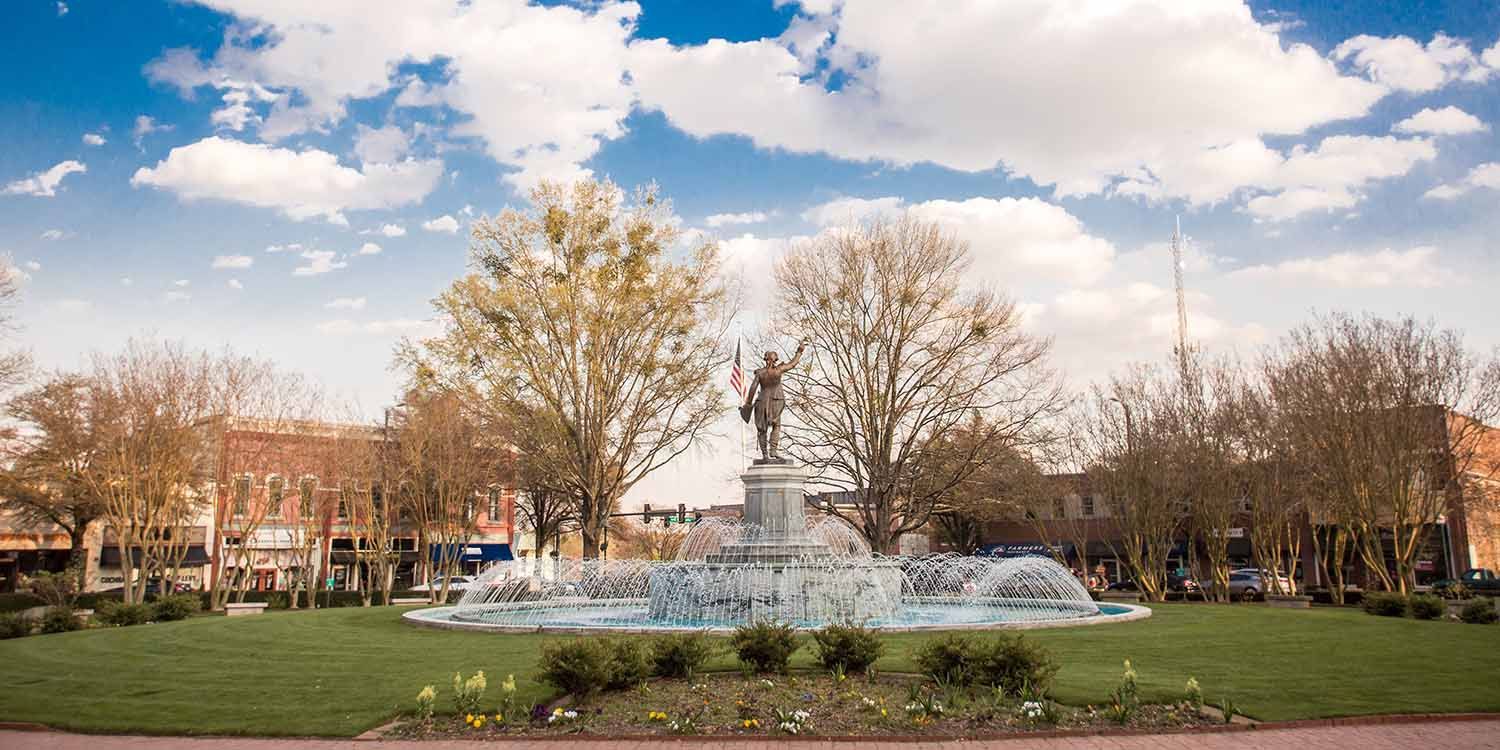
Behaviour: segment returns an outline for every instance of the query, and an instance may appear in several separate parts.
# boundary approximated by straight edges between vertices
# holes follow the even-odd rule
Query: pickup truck
[[[1478,568],[1468,570],[1456,579],[1445,579],[1435,582],[1432,586],[1434,593],[1446,596],[1456,586],[1461,586],[1468,591],[1470,595],[1484,595],[1489,596],[1500,595],[1500,576],[1490,569]]]

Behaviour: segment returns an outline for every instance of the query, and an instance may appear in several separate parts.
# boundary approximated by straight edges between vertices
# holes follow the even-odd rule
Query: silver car
[[[1255,600],[1271,590],[1271,583],[1268,576],[1261,571],[1242,570],[1230,573],[1228,588],[1232,598],[1248,601]],[[1290,581],[1284,576],[1277,576],[1276,579],[1282,592],[1290,592]]]

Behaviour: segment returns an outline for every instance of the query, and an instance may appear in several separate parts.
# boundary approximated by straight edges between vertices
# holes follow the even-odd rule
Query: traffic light
[[[681,524],[686,522],[686,506],[682,503],[678,503],[678,510],[677,523]]]
[[[651,504],[643,504],[643,510],[642,521],[643,525],[649,525],[651,518]]]

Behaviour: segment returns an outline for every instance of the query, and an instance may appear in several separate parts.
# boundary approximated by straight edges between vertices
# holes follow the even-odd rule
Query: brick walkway
[[[922,743],[845,741],[796,741],[780,738],[757,741],[718,741],[693,739],[607,740],[567,739],[532,741],[512,740],[487,743],[502,750],[746,750],[984,750],[1255,750],[1277,748],[1304,750],[1355,748],[1359,750],[1435,750],[1493,748],[1500,750],[1500,719],[1259,730],[1223,733],[1151,735],[1082,738],[1024,739]],[[196,750],[474,750],[479,744],[463,741],[423,742],[367,742],[348,740],[301,740],[96,736],[41,732],[0,731],[0,748],[7,750],[153,750],[161,748]]]

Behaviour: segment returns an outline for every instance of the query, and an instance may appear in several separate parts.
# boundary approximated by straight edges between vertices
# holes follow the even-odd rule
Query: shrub
[[[1460,618],[1464,623],[1479,624],[1491,624],[1500,620],[1500,612],[1497,612],[1494,600],[1487,597],[1479,597],[1469,601],[1460,612]]]
[[[1047,650],[1035,642],[1026,641],[1022,636],[1000,635],[990,640],[977,642],[972,655],[972,668],[976,682],[1002,690],[1006,695],[1019,696],[1027,688],[1044,695],[1050,687],[1058,667]]]
[[[975,645],[972,638],[954,633],[949,633],[939,638],[928,641],[918,648],[913,657],[921,672],[941,682],[959,685],[973,684],[974,676]]]
[[[565,692],[578,696],[587,696],[603,688],[609,682],[611,671],[611,653],[605,642],[597,639],[578,639],[543,644],[539,666],[542,680]]]
[[[40,597],[28,592],[17,592],[15,593],[0,593],[0,613],[17,612],[46,604]]]
[[[32,627],[31,621],[20,613],[12,612],[0,613],[0,639],[7,639],[24,637],[30,635]]]
[[[1391,617],[1400,617],[1405,615],[1406,609],[1406,598],[1401,594],[1394,592],[1365,592],[1361,605],[1365,612],[1373,615]]]
[[[799,648],[793,625],[767,622],[759,622],[754,624],[741,626],[735,630],[731,638],[731,645],[741,662],[759,672],[785,672],[791,655]]]
[[[271,592],[266,592],[265,599],[268,608],[273,609],[288,609],[290,601],[288,593],[283,591],[273,591]]]
[[[50,607],[41,621],[40,632],[44,634],[67,632],[81,629],[82,625],[73,607]]]
[[[168,595],[159,599],[152,606],[151,618],[159,622],[183,620],[200,611],[201,607],[201,597],[191,594]]]
[[[416,699],[417,711],[417,717],[425,721],[432,718],[434,712],[436,700],[436,693],[435,686],[431,685],[426,685],[418,694]]]
[[[1410,613],[1413,618],[1424,620],[1433,620],[1442,618],[1446,611],[1446,604],[1440,597],[1429,594],[1419,594],[1409,597],[1408,604]]]
[[[129,626],[143,624],[149,621],[151,617],[151,606],[143,603],[131,604],[124,604],[111,599],[103,599],[99,603],[95,616],[102,624],[114,626]]]
[[[878,659],[883,650],[883,644],[874,632],[861,626],[851,625],[830,625],[812,635],[817,647],[817,660],[824,668],[849,673],[863,673]]]
[[[654,675],[664,677],[690,678],[701,669],[714,652],[714,646],[707,636],[701,633],[661,635],[651,642],[650,648]]]
[[[628,688],[643,683],[651,676],[653,669],[652,661],[642,643],[638,639],[616,638],[606,641],[608,656],[608,676],[605,688],[614,690]]]

